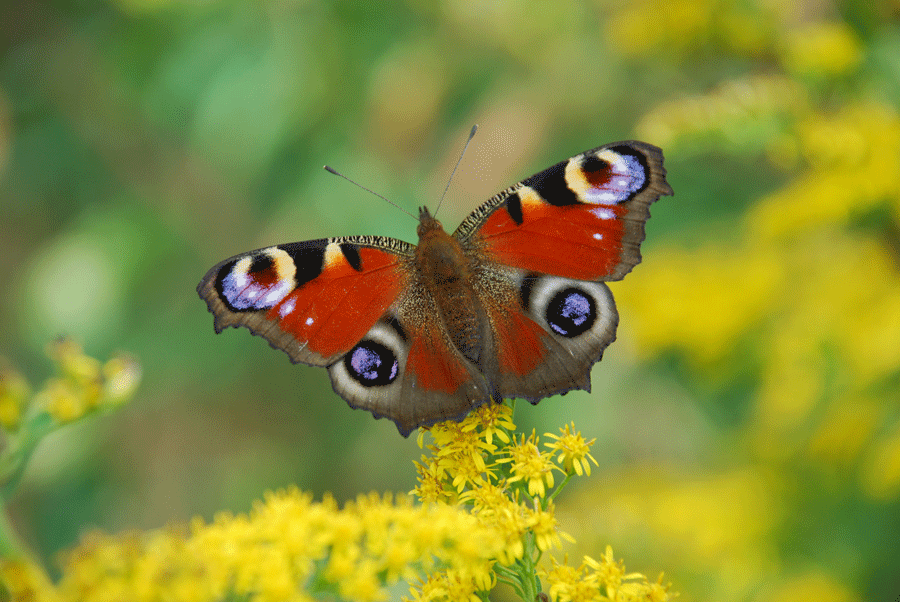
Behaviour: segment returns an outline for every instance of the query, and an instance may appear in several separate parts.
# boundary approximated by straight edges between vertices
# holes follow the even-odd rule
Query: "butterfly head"
[[[419,217],[420,223],[417,229],[417,234],[420,239],[426,236],[431,232],[437,230],[443,231],[443,227],[441,223],[433,217],[427,207],[423,206],[419,208]]]

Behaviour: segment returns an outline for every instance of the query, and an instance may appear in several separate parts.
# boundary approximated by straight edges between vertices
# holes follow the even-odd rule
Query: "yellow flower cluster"
[[[361,601],[387,600],[390,587],[402,581],[413,584],[412,599],[419,601],[481,601],[499,581],[511,585],[524,600],[535,600],[541,591],[540,577],[546,580],[553,601],[591,600],[663,602],[673,597],[660,582],[651,583],[640,573],[627,574],[608,548],[599,562],[587,556],[577,570],[551,559],[551,569],[538,568],[543,553],[571,538],[558,530],[552,499],[572,475],[590,472],[590,442],[568,425],[540,452],[537,434],[515,440],[509,406],[490,403],[463,421],[439,424],[429,429],[438,445],[427,447],[433,456],[423,459],[417,492],[425,503],[416,505],[409,496],[362,495],[342,508],[328,495],[319,503],[294,488],[269,494],[246,515],[219,514],[210,524],[198,518],[185,527],[116,535],[91,534],[64,558],[60,583],[53,585],[33,563],[11,554],[0,560],[0,596],[35,602],[105,602],[110,600],[204,602],[238,599],[257,602],[310,600],[322,598]],[[564,472],[565,480],[554,491],[553,470]]]
[[[611,546],[607,546],[604,554],[599,561],[585,555],[581,566],[573,567],[552,560],[552,569],[540,571],[550,584],[549,593],[551,598],[558,602],[593,602],[602,600],[604,602],[664,602],[673,598],[667,587],[662,584],[662,574],[656,583],[648,582],[646,577],[639,573],[626,574],[623,562],[615,560]]]
[[[56,588],[49,588],[27,564],[6,562],[2,573],[16,600],[29,592],[35,602],[55,600],[87,602],[111,600],[143,601],[173,599],[190,602],[236,599],[259,601],[310,600],[320,596],[363,601],[388,599],[387,585],[416,578],[420,571],[441,567],[460,581],[491,584],[491,559],[497,556],[502,542],[494,529],[458,508],[440,504],[414,505],[408,497],[365,495],[341,508],[329,497],[316,504],[308,495],[293,489],[270,494],[247,515],[222,514],[209,524],[197,519],[186,530],[173,529],[118,535],[92,534],[65,558],[62,580]]]
[[[597,511],[596,490],[584,495],[583,511],[625,517],[616,523],[619,537],[655,540],[654,546],[676,555],[710,587],[709,599],[738,600],[754,596],[764,585],[774,599],[823,598],[852,601],[872,596],[873,583],[845,576],[840,552],[815,549],[817,574],[787,558],[803,545],[794,544],[797,515],[811,532],[840,524],[842,539],[865,538],[875,523],[857,517],[900,499],[900,259],[900,114],[895,99],[896,75],[884,57],[895,57],[895,47],[881,44],[897,32],[896,13],[870,3],[850,2],[843,11],[817,11],[812,3],[727,0],[639,1],[611,5],[612,19],[608,30],[617,52],[680,68],[679,79],[692,82],[647,113],[638,126],[639,137],[663,146],[672,179],[680,172],[685,182],[676,188],[685,242],[659,245],[648,252],[648,260],[615,294],[622,310],[633,318],[622,325],[640,355],[674,361],[685,378],[671,386],[716,408],[715,466],[736,462],[738,467],[678,472],[669,463],[640,465],[604,486],[603,508]],[[747,39],[766,40],[762,46],[744,45],[728,22],[741,11],[758,13],[744,22]],[[894,541],[875,548],[858,562],[878,564],[877,558],[897,554]],[[873,11],[867,24],[851,16],[860,9]],[[718,177],[719,161],[734,180]],[[860,501],[852,511],[842,504],[847,498]]]
[[[765,352],[754,358],[759,384],[748,440],[760,458],[779,459],[796,453],[799,444],[807,459],[831,470],[863,462],[859,484],[872,498],[889,499],[900,494],[900,447],[893,437],[876,440],[891,409],[876,402],[900,374],[900,271],[891,242],[898,235],[890,229],[874,233],[854,226],[858,220],[876,214],[900,221],[900,115],[885,105],[870,102],[852,104],[828,114],[807,108],[792,131],[782,132],[776,142],[785,167],[795,165],[796,175],[782,188],[763,197],[748,213],[740,227],[744,234],[739,242],[707,243],[689,252],[676,248],[661,250],[665,264],[649,264],[619,292],[619,299],[642,316],[632,323],[642,353],[651,354],[667,348],[681,350],[697,367],[714,369],[721,379],[723,366],[747,371],[746,357],[740,362],[734,355],[751,336]],[[836,475],[853,476],[852,472],[837,470]]]
[[[115,356],[104,364],[85,354],[77,343],[69,339],[60,339],[48,346],[48,354],[57,366],[58,376],[49,379],[30,401],[30,389],[20,374],[9,368],[0,368],[0,425],[11,431],[17,430],[29,408],[35,413],[47,412],[57,423],[71,422],[96,409],[117,406],[131,397],[140,381],[140,366],[127,355]]]
[[[610,17],[606,24],[606,35],[617,52],[629,55],[644,55],[656,50],[665,49],[667,56],[682,57],[705,47],[715,45],[754,56],[765,55],[770,49],[777,22],[775,13],[768,5],[724,0],[638,0],[629,3],[609,2]]]
[[[660,583],[652,584],[641,574],[625,575],[609,568],[622,566],[613,562],[611,549],[600,563],[586,556],[582,568],[574,569],[553,561],[553,569],[538,569],[543,554],[562,545],[561,539],[574,540],[558,528],[553,500],[573,475],[590,474],[590,462],[597,463],[589,452],[594,440],[587,441],[569,424],[558,435],[546,434],[552,441],[542,445],[537,435],[514,437],[511,408],[504,404],[485,404],[461,422],[440,423],[420,433],[419,444],[424,447],[424,432],[430,432],[435,442],[417,465],[420,483],[414,492],[424,503],[455,504],[469,508],[479,523],[497,530],[503,543],[494,567],[498,580],[509,585],[525,600],[533,600],[542,588],[536,577],[543,576],[549,585],[549,594],[554,601],[597,600],[604,596],[609,600],[667,600],[672,596]],[[478,599],[477,592],[486,590],[485,583],[461,583],[457,575],[439,571],[412,591],[413,600],[435,600]],[[554,471],[564,474],[564,481],[555,487]]]
[[[30,388],[23,376],[8,366],[2,365],[0,369],[0,426],[8,430],[13,430],[18,426],[30,394]]]
[[[797,76],[833,77],[850,73],[859,66],[863,57],[862,45],[852,29],[841,21],[819,20],[797,20],[795,3],[778,0],[766,2],[743,2],[732,0],[640,0],[627,3],[612,3],[611,17],[606,24],[607,37],[617,52],[627,55],[645,55],[665,49],[668,58],[690,59],[700,50],[713,49],[757,59],[766,58],[778,61],[788,73]]]
[[[61,339],[48,346],[48,354],[56,365],[57,375],[47,380],[43,387],[33,394],[27,382],[18,372],[0,363],[0,423],[6,439],[0,454],[0,492],[8,495],[14,487],[34,449],[46,435],[65,424],[76,420],[92,412],[116,408],[132,396],[140,380],[140,366],[126,355],[115,356],[104,364],[85,354],[77,343],[67,339]]]
[[[635,127],[640,138],[650,140],[667,150],[699,141],[705,141],[729,149],[739,148],[750,152],[771,151],[774,156],[779,149],[775,144],[783,141],[780,131],[784,120],[797,118],[806,111],[809,102],[807,92],[800,84],[785,76],[774,74],[748,76],[723,82],[707,93],[683,97],[661,103],[647,113]]]

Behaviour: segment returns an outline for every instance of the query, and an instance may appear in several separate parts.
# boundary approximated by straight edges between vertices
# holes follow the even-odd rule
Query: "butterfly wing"
[[[644,224],[649,216],[649,205],[663,195],[672,195],[672,190],[666,181],[662,153],[659,148],[642,142],[628,141],[608,144],[575,156],[528,178],[500,193],[481,206],[462,223],[454,235],[474,252],[483,253],[494,262],[534,272],[561,276],[581,280],[620,280],[640,261],[640,244],[644,239]]]
[[[662,154],[659,148],[642,142],[616,142],[582,153],[537,174],[493,197],[469,216],[454,233],[470,256],[479,258],[475,281],[491,327],[491,344],[498,361],[489,375],[502,397],[523,397],[534,403],[547,396],[572,390],[590,388],[589,368],[602,357],[603,351],[615,338],[618,316],[612,294],[602,281],[622,279],[640,260],[640,248],[651,202],[673,193],[665,178]]]
[[[269,247],[229,258],[210,269],[198,286],[198,292],[214,315],[216,332],[228,327],[246,327],[254,334],[264,337],[273,347],[285,351],[293,361],[318,366],[328,366],[348,352],[380,319],[406,288],[410,271],[408,267],[415,247],[402,241],[381,237],[347,237],[308,241]]]
[[[369,410],[377,418],[385,417],[394,421],[400,433],[406,437],[417,427],[453,419],[459,420],[479,405],[490,400],[492,391],[486,378],[447,339],[447,333],[434,312],[420,311],[431,304],[419,294],[425,291],[413,284],[406,295],[342,358],[329,367],[334,390],[353,407]],[[408,311],[411,305],[415,305],[415,311]]]
[[[347,237],[315,240],[269,247],[234,256],[213,267],[199,283],[198,292],[214,315],[217,333],[230,326],[244,327],[267,340],[275,348],[285,351],[293,362],[328,367],[334,390],[353,407],[369,410],[374,416],[391,418],[405,437],[418,426],[464,416],[475,406],[491,398],[484,378],[446,341],[446,333],[439,322],[432,297],[422,285],[413,266],[414,247],[402,241],[380,237]]]

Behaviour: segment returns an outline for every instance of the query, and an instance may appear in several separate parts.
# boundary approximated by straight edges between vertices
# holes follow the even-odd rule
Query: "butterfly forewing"
[[[644,223],[649,215],[648,206],[662,195],[673,193],[666,182],[660,149],[645,143],[631,141],[608,144],[575,156],[526,179],[489,200],[463,222],[454,235],[465,244],[499,263],[530,271],[583,280],[619,280],[640,260],[639,247],[644,238]]]
[[[227,259],[211,269],[199,284],[198,292],[214,315],[217,333],[229,326],[245,327],[268,340],[272,346],[288,353],[292,360],[318,366],[327,366],[342,356],[373,327],[406,288],[409,271],[403,265],[411,259],[413,247],[402,241],[381,237],[347,237],[307,241],[264,248]]]

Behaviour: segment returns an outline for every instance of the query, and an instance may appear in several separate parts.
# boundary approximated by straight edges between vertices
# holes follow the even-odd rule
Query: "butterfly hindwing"
[[[394,421],[401,434],[406,436],[417,427],[451,419],[460,419],[478,405],[489,400],[491,396],[484,377],[446,340],[446,333],[435,316],[418,319],[403,308],[403,299],[385,316],[342,358],[328,368],[334,389],[351,407],[369,410],[377,418],[385,417]],[[417,285],[411,284],[411,293]]]
[[[605,284],[521,271],[506,268],[517,295],[512,303],[488,303],[492,337],[498,362],[494,376],[500,398],[521,397],[535,403],[542,398],[576,389],[590,390],[589,368],[602,357],[603,351],[615,338],[618,316],[611,293]]]
[[[639,247],[644,238],[644,223],[649,216],[648,206],[662,195],[673,194],[666,181],[660,148],[642,142],[628,141],[608,144],[575,156],[528,178],[497,195],[481,206],[462,223],[455,234],[462,244],[478,250],[495,262],[532,272],[550,274],[581,280],[619,280],[640,260]]]

